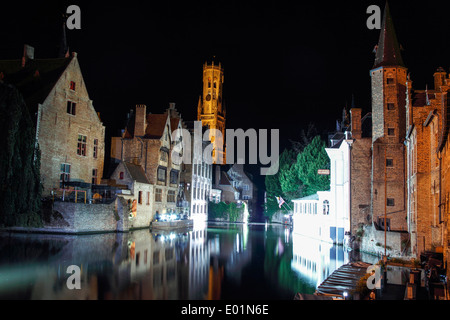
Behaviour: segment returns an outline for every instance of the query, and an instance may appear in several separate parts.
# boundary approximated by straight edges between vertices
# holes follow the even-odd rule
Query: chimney
[[[34,60],[34,47],[33,47],[29,45],[25,44],[24,46],[24,50],[22,60],[22,67],[25,67],[27,61],[30,60]]]
[[[362,130],[361,119],[362,109],[360,108],[353,108],[350,110],[351,118],[351,127],[352,137],[355,139],[361,139],[362,135]]]
[[[445,84],[446,74],[445,70],[441,67],[440,66],[434,74],[434,88],[436,91],[440,91],[440,87]]]
[[[136,105],[135,120],[134,136],[143,136],[145,135],[146,125],[146,105]]]

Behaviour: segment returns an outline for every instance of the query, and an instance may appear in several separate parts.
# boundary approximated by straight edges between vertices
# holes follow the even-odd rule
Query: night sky
[[[373,65],[374,58],[373,49],[378,41],[379,31],[366,28],[367,7],[372,4],[379,5],[383,11],[385,1],[290,1],[210,1],[119,1],[99,2],[39,1],[5,5],[2,0],[0,26],[0,59],[19,59],[22,55],[24,42],[35,46],[35,58],[51,58],[57,56],[61,30],[61,15],[71,3],[81,7],[81,30],[67,30],[69,50],[77,52],[88,91],[107,128],[107,142],[123,125],[127,112],[137,104],[146,104],[151,113],[162,113],[173,101],[185,120],[196,120],[197,105],[202,86],[202,64],[214,56],[221,62],[225,72],[224,99],[227,110],[227,128],[279,128],[281,133],[280,142],[282,147],[290,146],[289,139],[297,140],[301,129],[311,122],[322,132],[333,131],[346,103],[350,104],[353,93],[356,105],[367,112],[371,109],[369,71]],[[427,82],[432,87],[434,71],[441,65],[448,72],[450,65],[450,12],[441,1],[410,2],[390,1],[390,6],[399,41],[404,49],[403,57],[417,89],[424,89]]]

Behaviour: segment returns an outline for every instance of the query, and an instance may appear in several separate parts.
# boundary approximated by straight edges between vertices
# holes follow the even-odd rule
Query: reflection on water
[[[348,261],[348,254],[341,248],[292,234],[290,229],[280,225],[273,226],[232,224],[215,224],[177,232],[160,232],[141,230],[128,233],[114,233],[78,236],[56,235],[0,234],[0,299],[197,299],[292,299],[297,292],[313,293],[318,285],[337,268]],[[67,288],[67,280],[71,274],[66,272],[69,265],[78,265],[81,271],[81,290],[71,290]]]

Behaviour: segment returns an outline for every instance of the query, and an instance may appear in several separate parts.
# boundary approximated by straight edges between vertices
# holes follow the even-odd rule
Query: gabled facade
[[[92,184],[99,184],[103,175],[104,157],[104,146],[105,128],[89,96],[75,51],[71,56],[54,59],[34,59],[34,49],[25,45],[24,56],[21,60],[0,61],[0,77],[3,82],[12,84],[17,87],[24,97],[31,115],[34,117],[36,126],[36,144],[41,154],[41,180],[43,187],[43,195],[48,196],[53,192],[59,190],[68,183],[76,182],[83,186],[88,187]]]
[[[129,209],[131,209],[128,216],[124,215],[123,219],[128,219],[128,223],[127,225],[129,229],[138,228],[149,227],[151,222],[153,209],[154,187],[148,180],[142,167],[135,164],[121,161],[109,179],[114,180],[116,187],[121,188],[120,196],[127,200]]]
[[[111,160],[117,163],[123,161],[142,166],[149,183],[154,186],[153,211],[153,215],[176,209],[180,178],[180,165],[172,161],[172,151],[175,143],[172,139],[172,124],[181,129],[181,119],[176,120],[174,117],[174,105],[172,105],[164,114],[147,114],[147,110],[145,105],[137,105],[134,115],[130,118],[127,126],[123,131],[122,137],[112,137]]]

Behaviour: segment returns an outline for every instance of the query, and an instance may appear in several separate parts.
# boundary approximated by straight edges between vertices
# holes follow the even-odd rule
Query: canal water
[[[0,233],[0,299],[197,299],[275,299],[292,300],[297,292],[312,294],[320,283],[335,270],[349,261],[349,254],[344,248],[313,240],[293,233],[290,227],[277,225],[210,224],[183,231],[165,232],[145,229],[127,233],[111,233],[73,236],[64,235]],[[68,289],[76,275],[69,266],[79,266],[80,289]]]

